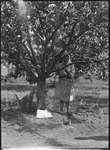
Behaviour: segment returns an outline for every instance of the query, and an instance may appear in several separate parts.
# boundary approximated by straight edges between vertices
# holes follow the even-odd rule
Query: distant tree
[[[84,72],[92,71],[90,72],[98,75],[97,71],[101,72],[105,69],[101,70],[102,66],[108,71],[108,7],[109,5],[107,1],[32,1],[24,1],[20,0],[15,3],[12,1],[1,1],[1,45],[2,59],[8,61],[9,65],[11,63],[15,66],[15,70],[11,75],[16,78],[20,76],[26,76],[27,81],[31,83],[37,83],[37,98],[41,105],[42,109],[46,109],[46,100],[45,102],[46,93],[45,86],[46,82],[46,78],[49,78],[52,73],[58,71],[55,66],[58,64],[59,60],[65,52],[70,53],[72,61],[75,65],[76,71],[76,78]]]

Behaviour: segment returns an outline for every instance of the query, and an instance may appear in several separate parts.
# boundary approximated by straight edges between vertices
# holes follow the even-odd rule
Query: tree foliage
[[[108,7],[109,5],[107,1],[72,1],[24,1],[20,0],[18,3],[14,3],[14,1],[1,1],[1,47],[2,59],[8,61],[9,64],[13,64],[15,66],[15,70],[11,75],[16,78],[23,75],[31,83],[35,83],[39,81],[39,79],[43,81],[50,76],[53,72],[61,56],[66,52],[70,54],[71,58],[75,65],[78,77],[80,73],[89,71],[99,76],[100,72],[105,72],[100,75],[102,77],[107,74],[108,68]],[[99,61],[104,59],[106,61]]]

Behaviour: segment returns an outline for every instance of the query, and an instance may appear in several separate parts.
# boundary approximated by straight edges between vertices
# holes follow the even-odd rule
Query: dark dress
[[[58,100],[61,100],[65,102],[74,100],[74,86],[73,79],[75,71],[74,65],[70,65],[72,66],[68,66],[66,69],[68,71],[70,76],[68,77],[67,73],[64,68],[64,70],[59,71],[59,80],[56,84],[55,94],[55,98]],[[56,67],[59,69],[63,68],[65,66],[63,65],[65,64],[61,63]]]

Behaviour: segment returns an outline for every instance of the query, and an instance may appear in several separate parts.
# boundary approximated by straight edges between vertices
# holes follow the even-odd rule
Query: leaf
[[[72,59],[74,58],[77,64],[77,60],[83,61],[92,60],[100,58],[104,58],[108,56],[108,19],[109,21],[108,14],[108,7],[109,5],[107,1],[98,1],[94,2],[92,1],[88,2],[78,1],[72,1],[68,2],[64,1],[45,1],[25,2],[24,0],[25,8],[27,13],[22,17],[19,14],[19,10],[16,4],[10,1],[8,2],[2,1],[1,4],[1,50],[7,58],[8,63],[12,63],[16,68],[16,73],[15,77],[21,76],[25,72],[26,72],[27,80],[30,82],[35,82],[35,77],[33,80],[33,75],[26,71],[30,70],[30,65],[33,70],[36,67],[35,64],[40,65],[43,60],[44,67],[42,70],[41,74],[44,76],[43,72],[48,76],[54,69],[60,58],[65,52],[70,53]],[[96,75],[101,74],[102,68],[98,65],[95,67],[89,63],[85,64],[82,63],[82,66],[79,62],[79,66],[76,65],[77,75],[82,71],[83,72],[89,70],[94,73],[97,72]],[[25,47],[19,46],[23,41],[25,43]],[[72,29],[73,25],[76,21],[77,23],[73,31]],[[21,56],[25,65],[23,65],[20,61]],[[12,62],[15,58],[18,62]],[[107,69],[109,65],[105,63]],[[96,64],[96,62],[92,62],[92,64]],[[25,69],[26,64],[28,69]],[[104,72],[103,75],[98,75],[104,77]],[[31,16],[28,19],[27,16]]]

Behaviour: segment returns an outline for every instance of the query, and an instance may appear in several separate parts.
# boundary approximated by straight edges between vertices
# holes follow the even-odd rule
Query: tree
[[[21,1],[12,1],[8,2],[4,1],[1,2],[1,43],[2,59],[8,61],[9,65],[11,63],[15,66],[15,70],[11,75],[16,78],[20,76],[26,76],[27,81],[31,83],[37,83],[37,98],[41,105],[42,109],[46,109],[46,103],[45,99],[46,95],[46,91],[45,87],[46,83],[46,78],[49,78],[52,73],[58,71],[55,66],[58,64],[59,60],[65,52],[70,53],[73,63],[75,64],[77,77],[81,73],[90,70],[95,73],[98,69],[99,63],[100,65],[104,64],[106,69],[108,69],[108,1],[95,1],[97,2],[89,1],[91,2],[81,1],[76,2],[70,1],[26,1]]]

